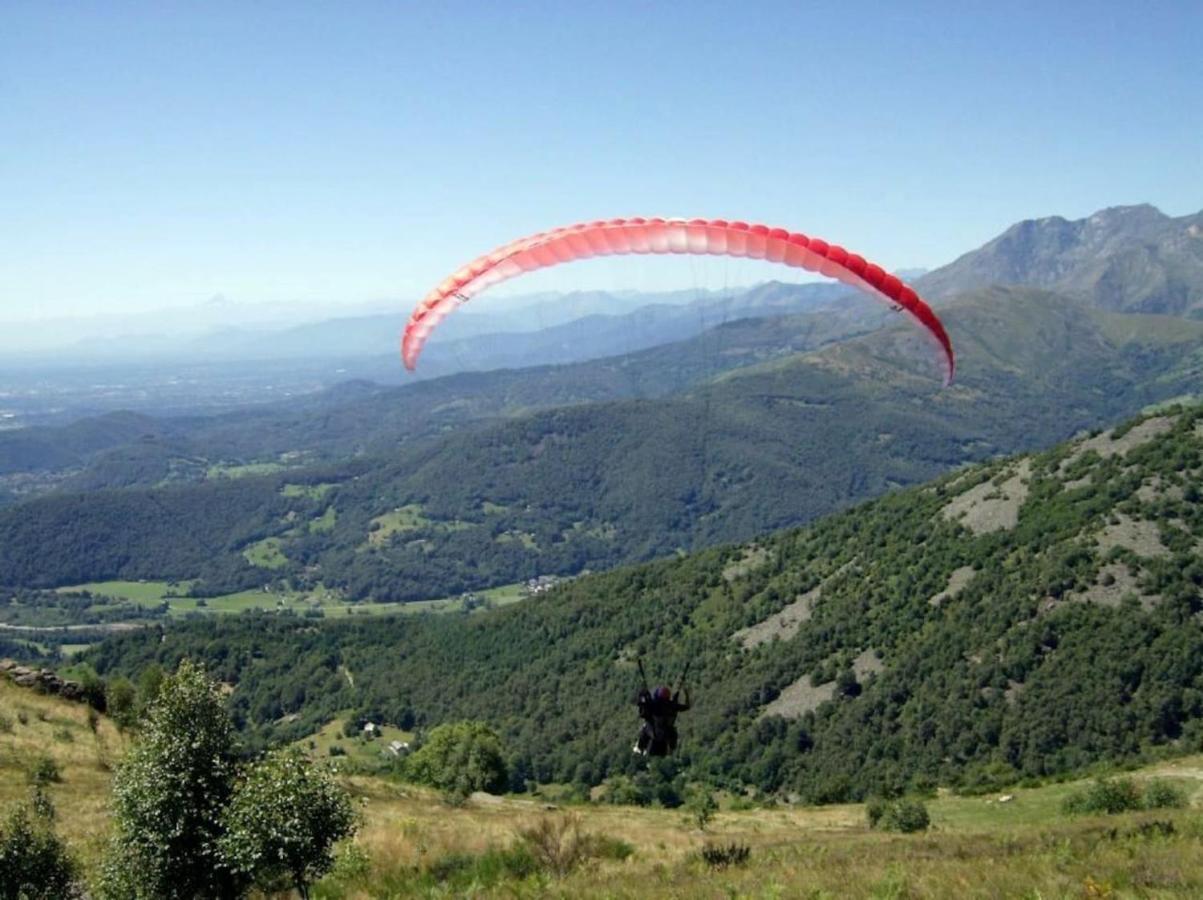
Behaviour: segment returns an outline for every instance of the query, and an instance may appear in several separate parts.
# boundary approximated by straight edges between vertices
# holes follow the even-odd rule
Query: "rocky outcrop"
[[[84,700],[82,687],[78,682],[63,679],[50,669],[37,669],[24,666],[11,659],[0,660],[0,677],[6,678],[18,686],[33,689],[49,694],[61,696],[65,699],[80,702]]]

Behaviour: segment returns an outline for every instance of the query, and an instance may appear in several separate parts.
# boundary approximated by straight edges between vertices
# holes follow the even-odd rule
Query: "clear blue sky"
[[[940,265],[1023,218],[1057,214],[1078,218],[1106,206],[1149,201],[1176,215],[1203,208],[1203,3],[731,3],[569,2],[277,3],[55,3],[6,0],[0,7],[0,319],[196,304],[218,293],[238,302],[412,300],[465,259],[528,231],[583,219],[638,214],[749,218],[830,237],[893,268]],[[597,269],[557,273],[556,287],[590,286]]]

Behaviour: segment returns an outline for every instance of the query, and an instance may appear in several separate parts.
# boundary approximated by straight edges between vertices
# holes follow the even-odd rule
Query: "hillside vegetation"
[[[574,574],[740,539],[807,521],[898,486],[919,483],[961,463],[1050,443],[1197,389],[1203,361],[1203,325],[1158,317],[1099,313],[1054,295],[1025,289],[991,289],[968,297],[945,312],[963,358],[956,384],[940,392],[931,377],[929,355],[912,329],[894,328],[808,354],[779,355],[666,397],[563,407],[402,445],[389,455],[198,485],[58,495],[0,512],[0,583],[40,588],[114,579],[193,580],[198,595],[224,594],[274,581],[284,590],[322,585],[353,599],[406,601],[441,597],[548,574]],[[716,332],[729,348],[754,335],[748,354],[770,343],[764,321]],[[275,541],[270,566],[256,550],[269,538]]]
[[[682,718],[683,752],[666,773],[831,803],[949,783],[966,789],[1067,772],[1105,760],[1188,752],[1203,743],[1203,512],[1198,485],[1203,471],[1203,409],[1174,409],[1037,454],[964,469],[926,486],[890,494],[807,527],[758,540],[580,579],[517,606],[469,618],[392,618],[322,625],[281,617],[236,617],[113,638],[87,657],[103,672],[134,672],[155,660],[170,666],[185,655],[203,658],[235,688],[230,699],[236,718],[253,741],[301,736],[349,709],[404,728],[466,718],[489,720],[504,734],[512,756],[511,783],[566,782],[585,787],[642,771],[631,751],[636,656],[643,655],[656,678],[675,678],[689,659],[696,707]]]

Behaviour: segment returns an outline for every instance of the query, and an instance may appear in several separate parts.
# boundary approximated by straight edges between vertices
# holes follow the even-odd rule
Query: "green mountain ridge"
[[[355,598],[415,600],[516,581],[542,574],[571,574],[736,540],[806,521],[898,486],[919,483],[964,462],[1046,444],[1197,389],[1203,358],[1203,325],[1179,320],[1171,330],[1161,318],[1103,313],[1045,291],[993,287],[948,307],[945,317],[963,353],[958,379],[951,388],[939,391],[927,347],[911,328],[895,328],[794,356],[767,351],[769,362],[744,367],[668,397],[566,406],[398,447],[389,457],[368,457],[224,484],[70,494],[43,498],[0,512],[0,583],[42,587],[118,578],[205,579],[201,591],[224,592],[280,579],[321,582]],[[780,325],[765,321],[728,328],[723,352],[756,357]],[[248,545],[275,536],[289,564],[269,571],[255,568],[243,554]],[[405,527],[376,533],[402,509],[411,511]],[[285,484],[332,486],[285,495]],[[304,524],[325,517],[321,529]]]
[[[288,404],[208,416],[148,417],[123,412],[85,419],[67,426],[40,426],[0,433],[0,477],[13,474],[71,472],[63,489],[85,490],[203,479],[207,466],[232,460],[261,460],[291,454],[326,460],[389,449],[402,442],[442,434],[454,429],[550,407],[671,393],[725,369],[772,355],[811,349],[877,327],[863,324],[863,308],[854,304],[850,308],[798,314],[784,320],[742,319],[722,323],[719,313],[712,313],[719,331],[663,346],[599,360],[447,376],[402,387],[389,387],[353,380]],[[767,285],[749,294],[765,311],[793,296]]]
[[[592,783],[641,771],[645,763],[630,754],[637,655],[646,658],[654,679],[674,677],[690,662],[695,708],[682,717],[682,771],[730,787],[751,785],[816,801],[838,801],[947,783],[971,789],[1079,769],[1100,761],[1196,751],[1203,745],[1203,407],[1178,407],[1037,453],[958,470],[924,486],[892,493],[804,528],[776,533],[759,540],[581,578],[523,604],[472,617],[401,618],[322,625],[270,615],[203,621],[111,639],[87,656],[102,673],[131,673],[152,662],[170,666],[184,656],[200,657],[235,688],[230,699],[241,726],[257,742],[297,738],[348,709],[407,728],[466,718],[489,720],[503,732],[513,757],[514,780]]]

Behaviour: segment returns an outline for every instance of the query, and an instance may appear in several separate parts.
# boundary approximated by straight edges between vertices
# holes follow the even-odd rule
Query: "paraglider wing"
[[[620,218],[561,227],[516,240],[472,261],[439,284],[417,305],[404,329],[401,354],[406,367],[412,371],[430,333],[454,308],[499,283],[529,271],[595,256],[631,254],[675,254],[720,255],[758,259],[804,269],[835,279],[884,300],[909,317],[934,339],[941,357],[945,386],[951,382],[955,371],[955,359],[950,340],[939,318],[911,287],[860,256],[818,238],[765,225],[715,219]]]

